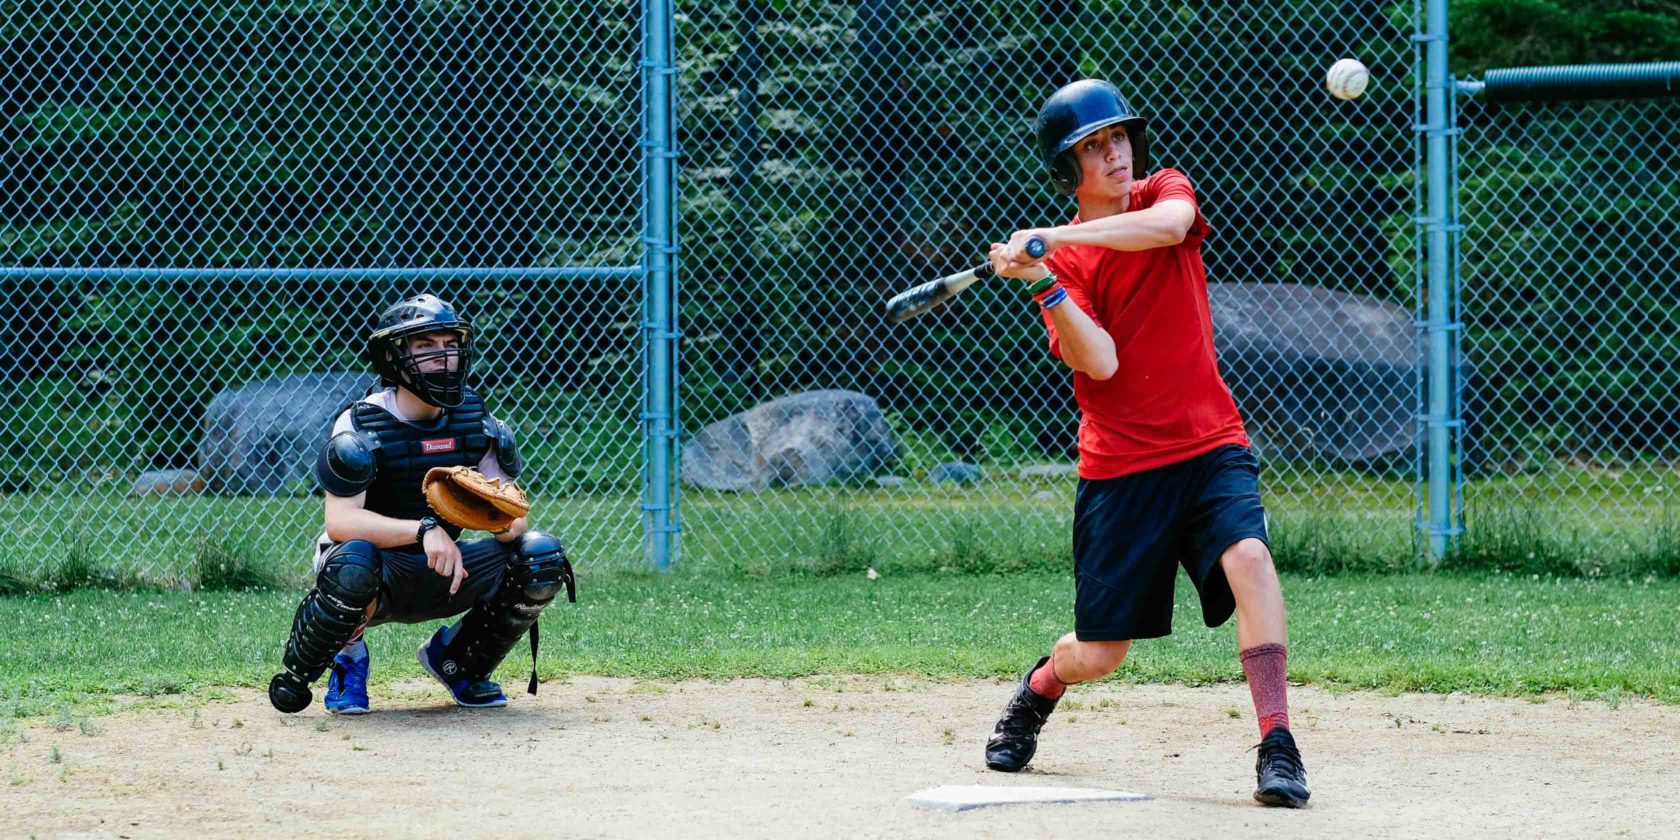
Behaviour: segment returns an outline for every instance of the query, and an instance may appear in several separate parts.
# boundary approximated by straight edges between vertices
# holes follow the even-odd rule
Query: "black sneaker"
[[[1044,657],[1023,677],[1019,687],[1003,711],[986,746],[986,764],[989,769],[1005,772],[1016,772],[1024,768],[1036,752],[1038,735],[1058,701],[1046,698],[1030,689],[1031,674],[1048,661],[1050,657]]]
[[[1257,769],[1258,785],[1254,795],[1255,800],[1269,806],[1297,808],[1305,807],[1310,796],[1301,755],[1289,730],[1280,726],[1272,729],[1258,746]]]

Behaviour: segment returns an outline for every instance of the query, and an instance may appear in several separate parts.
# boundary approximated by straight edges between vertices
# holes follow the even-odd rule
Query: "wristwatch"
[[[437,517],[428,515],[421,519],[416,534],[416,543],[423,546],[424,538],[428,531],[439,526],[439,521]]]

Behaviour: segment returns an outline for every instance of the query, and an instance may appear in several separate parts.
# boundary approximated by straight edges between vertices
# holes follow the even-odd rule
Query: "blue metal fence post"
[[[1427,399],[1426,403],[1428,511],[1425,525],[1429,562],[1436,563],[1446,554],[1456,530],[1453,526],[1453,429],[1459,425],[1452,385],[1454,367],[1452,334],[1460,326],[1453,322],[1453,261],[1451,251],[1455,222],[1453,217],[1452,139],[1456,121],[1448,111],[1455,104],[1448,72],[1448,0],[1427,0],[1425,41],[1425,125],[1420,127],[1426,136],[1427,200],[1426,217],[1421,221],[1427,232]]]
[[[1465,225],[1460,214],[1460,141],[1463,131],[1459,124],[1459,95],[1463,89],[1456,76],[1448,76],[1449,151],[1449,190],[1450,200],[1448,205],[1450,309],[1448,320],[1451,331],[1449,367],[1450,415],[1449,425],[1452,461],[1449,517],[1447,521],[1449,542],[1465,534],[1463,495],[1463,476],[1466,459],[1466,419],[1464,411],[1464,330],[1460,266]]]
[[[643,341],[644,405],[642,414],[644,445],[644,523],[648,560],[661,571],[668,569],[675,553],[677,537],[675,486],[673,472],[676,444],[675,404],[676,320],[676,240],[675,236],[676,182],[674,20],[674,0],[643,0],[643,138]]]

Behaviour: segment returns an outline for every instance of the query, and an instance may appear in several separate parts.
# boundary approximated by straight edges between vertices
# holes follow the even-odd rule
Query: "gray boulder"
[[[293,375],[251,382],[219,392],[209,405],[197,454],[198,471],[211,493],[274,496],[315,490],[314,460],[339,410],[364,393],[373,375],[361,372],[330,372]]]
[[[1017,472],[1017,476],[1024,480],[1040,479],[1077,478],[1077,464],[1071,463],[1047,463],[1030,465],[1020,468]]]
[[[1411,448],[1416,434],[1414,395],[1416,371],[1414,316],[1409,309],[1372,297],[1291,284],[1209,284],[1209,295],[1216,344],[1224,377],[1245,416],[1251,437],[1266,456],[1275,458],[1330,457],[1351,461],[1367,461]]]
[[[131,488],[131,494],[139,496],[154,495],[176,495],[195,494],[203,492],[206,486],[204,481],[195,470],[185,469],[143,471],[135,480]]]
[[[949,462],[937,465],[930,470],[927,475],[927,481],[935,483],[951,483],[961,485],[967,485],[979,482],[983,479],[983,470],[977,465],[964,462]]]
[[[876,400],[864,394],[840,390],[823,390],[798,394],[768,402],[704,427],[682,446],[682,479],[687,484],[705,489],[741,491],[831,483],[865,478],[897,459],[897,446]]]

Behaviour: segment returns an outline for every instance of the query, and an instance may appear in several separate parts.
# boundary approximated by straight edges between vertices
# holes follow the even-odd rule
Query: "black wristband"
[[[416,534],[416,543],[423,547],[424,537],[428,531],[439,526],[439,520],[433,516],[425,516],[420,521]]]

